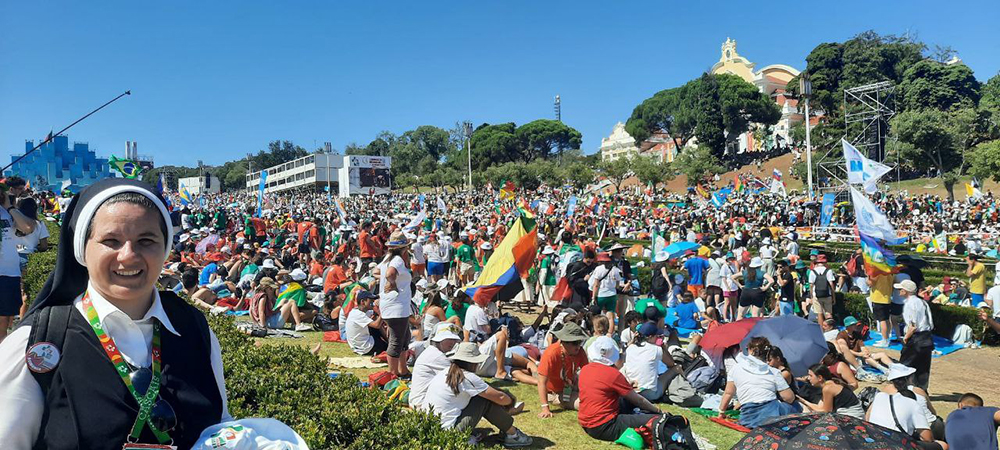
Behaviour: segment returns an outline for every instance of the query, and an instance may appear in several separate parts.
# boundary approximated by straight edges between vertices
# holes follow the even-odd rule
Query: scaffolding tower
[[[898,156],[887,155],[886,147],[889,131],[889,121],[895,114],[895,85],[890,81],[881,81],[844,90],[844,139],[850,143],[862,154],[874,161],[898,168]],[[846,194],[848,186],[844,160],[841,145],[833,145],[817,163],[821,177],[829,178],[826,184],[820,188],[820,192],[836,192]],[[894,160],[886,161],[887,157]]]

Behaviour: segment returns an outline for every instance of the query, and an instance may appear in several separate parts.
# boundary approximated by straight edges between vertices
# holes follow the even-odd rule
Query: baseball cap
[[[450,322],[440,322],[435,327],[431,338],[429,339],[433,342],[440,342],[449,339],[462,340],[461,333],[462,335],[462,330],[456,325]]]
[[[893,288],[906,290],[908,292],[912,293],[916,293],[917,287],[915,283],[911,280],[903,280],[893,285]]]

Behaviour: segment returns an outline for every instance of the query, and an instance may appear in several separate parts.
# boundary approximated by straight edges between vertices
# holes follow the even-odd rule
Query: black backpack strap
[[[33,345],[42,342],[51,343],[62,353],[65,339],[71,316],[74,312],[74,305],[58,305],[43,308],[34,315],[31,322],[31,330],[25,351],[27,352]],[[41,387],[43,396],[47,395],[57,368],[44,373],[30,372]]]

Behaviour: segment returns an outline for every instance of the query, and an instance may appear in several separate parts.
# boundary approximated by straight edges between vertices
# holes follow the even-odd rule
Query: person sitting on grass
[[[675,310],[678,316],[677,327],[682,328],[696,330],[700,328],[702,316],[698,307],[694,300],[694,294],[689,291],[685,291],[681,297],[681,302],[676,306]]]
[[[595,439],[612,442],[618,439],[626,429],[643,426],[662,411],[648,400],[634,391],[628,380],[618,369],[620,365],[620,355],[616,343],[609,337],[601,336],[596,338],[586,352],[590,363],[581,368],[579,377],[580,387],[580,397],[578,422],[587,434]],[[633,408],[638,408],[645,413],[632,413]]]
[[[779,371],[765,362],[772,346],[766,337],[755,337],[749,342],[747,354],[737,353],[735,365],[727,373],[728,378],[719,409],[719,417],[724,418],[734,396],[740,404],[740,424],[749,428],[755,428],[765,421],[772,418],[800,412],[802,407],[795,400],[795,395]]]
[[[945,433],[948,443],[955,448],[966,450],[990,450],[998,448],[997,435],[997,429],[1000,424],[1000,410],[996,407],[985,407],[982,397],[973,393],[966,393],[958,400],[958,408],[947,417]]]
[[[349,312],[346,323],[345,332],[343,337],[348,343],[352,351],[359,355],[373,355],[373,362],[376,361],[375,356],[386,350],[388,345],[382,320],[373,309],[374,300],[379,297],[368,291],[360,290],[355,295],[355,307]]]
[[[582,349],[582,345],[589,337],[579,325],[573,322],[568,322],[548,334],[558,340],[550,345],[542,355],[538,370],[538,391],[541,408],[538,416],[543,419],[552,417],[550,403],[557,403],[564,409],[577,409],[579,404],[578,370],[587,364],[587,356]]]
[[[852,316],[848,316],[843,321],[845,329],[839,332],[836,337],[835,342],[838,351],[851,366],[856,370],[858,375],[862,377],[862,362],[885,373],[893,362],[889,356],[882,352],[872,353],[864,346],[864,340],[861,330],[861,326],[858,320]]]
[[[263,277],[258,283],[250,302],[250,313],[252,321],[261,326],[267,328],[280,328],[281,315],[277,312],[272,312],[276,299],[276,293],[278,285],[271,277]]]
[[[846,361],[843,355],[838,352],[836,347],[832,342],[827,342],[828,352],[820,362],[829,368],[831,373],[842,380],[853,390],[858,389],[859,384],[851,366]]]
[[[440,322],[428,333],[429,345],[416,359],[412,371],[412,378],[410,384],[410,392],[408,401],[411,408],[418,409],[423,408],[425,398],[430,381],[439,373],[447,370],[452,363],[445,355],[453,349],[462,339],[461,329],[454,324],[447,322]]]
[[[295,269],[287,276],[291,278],[291,281],[287,281],[284,287],[280,292],[274,310],[281,312],[281,324],[288,323],[291,319],[295,324],[295,331],[309,331],[313,328],[306,322],[311,322],[316,314],[315,308],[308,303],[305,288],[300,284],[306,280],[307,274],[300,269]]]
[[[659,328],[652,322],[646,322],[640,326],[636,341],[626,349],[624,366],[622,368],[623,373],[635,387],[640,396],[654,402],[658,401],[662,398],[668,382],[671,377],[670,369],[674,367],[675,363],[667,348],[668,344]]]
[[[809,368],[807,379],[809,384],[815,388],[821,389],[822,397],[818,403],[812,403],[801,397],[797,398],[806,410],[820,412],[830,412],[845,415],[864,420],[865,412],[859,399],[844,381],[830,372],[829,368],[821,364],[816,364]]]
[[[940,441],[935,441],[931,427],[918,402],[916,394],[909,389],[912,375],[916,370],[905,365],[896,363],[890,365],[887,376],[891,384],[887,385],[875,396],[866,413],[865,420],[874,424],[909,435],[918,440],[918,444],[920,449],[948,450],[948,444]]]
[[[633,340],[637,332],[638,327],[642,322],[642,315],[638,312],[633,310],[625,313],[622,320],[625,325],[621,329],[618,341],[624,349],[633,341]]]
[[[523,402],[517,402],[513,396],[490,386],[474,373],[476,366],[486,361],[486,355],[481,354],[476,343],[462,342],[454,347],[447,355],[451,362],[448,369],[440,372],[431,379],[425,395],[425,405],[427,409],[439,415],[442,428],[461,430],[474,429],[480,420],[484,418],[504,434],[504,446],[509,448],[530,446],[533,439],[515,427],[513,416],[523,410]]]

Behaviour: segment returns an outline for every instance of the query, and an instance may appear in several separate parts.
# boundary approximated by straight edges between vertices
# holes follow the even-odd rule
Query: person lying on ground
[[[860,401],[851,389],[840,378],[833,375],[827,367],[819,364],[810,367],[807,377],[808,383],[815,388],[821,388],[822,398],[818,403],[812,403],[801,397],[797,398],[806,411],[831,412],[850,416],[863,420],[865,413]]]

